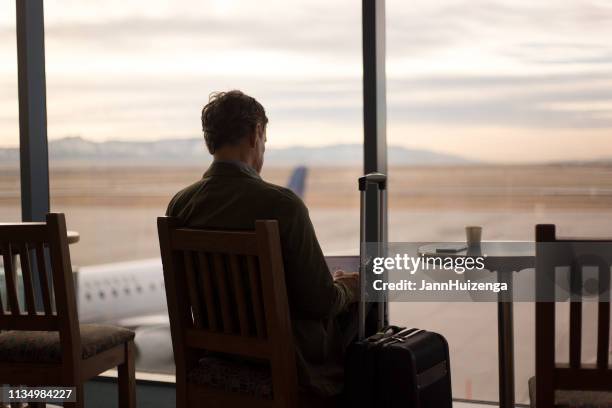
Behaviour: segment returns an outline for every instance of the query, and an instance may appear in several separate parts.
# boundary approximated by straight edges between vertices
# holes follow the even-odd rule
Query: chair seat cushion
[[[257,397],[271,399],[273,395],[272,390],[272,383],[271,372],[268,366],[259,364],[238,362],[217,357],[207,356],[200,360],[198,366],[190,371],[187,376],[188,382],[195,384],[203,385],[229,392],[239,393]]]
[[[602,391],[565,390],[555,390],[555,408],[612,408],[612,392]],[[529,386],[529,392],[531,403],[531,407],[535,408],[535,397],[536,393],[535,384],[535,377],[531,377],[528,382]]]
[[[59,338],[59,332],[55,331],[50,332],[42,331],[8,331],[0,333],[0,361],[7,362],[36,362],[55,363],[61,361],[61,348]],[[93,324],[82,324],[80,330],[82,349],[82,358],[86,359],[133,339],[135,333],[130,330],[113,326]]]

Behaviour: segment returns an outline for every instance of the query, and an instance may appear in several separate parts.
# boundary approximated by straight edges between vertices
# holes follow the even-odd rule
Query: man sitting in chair
[[[289,189],[266,182],[260,176],[264,160],[267,118],[263,106],[253,98],[239,91],[215,93],[202,111],[202,125],[206,146],[215,159],[201,179],[177,193],[168,206],[167,215],[178,217],[186,227],[246,230],[253,229],[255,220],[266,219],[278,220],[288,295],[295,342],[300,386],[322,396],[338,395],[342,390],[344,350],[357,332],[357,320],[354,308],[347,309],[358,297],[358,273],[340,272],[332,277],[320,247],[306,207],[300,198]]]

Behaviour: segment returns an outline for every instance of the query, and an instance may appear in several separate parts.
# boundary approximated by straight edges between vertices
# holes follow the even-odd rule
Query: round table
[[[484,257],[485,269],[498,274],[498,282],[505,282],[509,284],[507,293],[500,292],[498,299],[498,355],[500,408],[514,408],[515,404],[514,370],[513,317],[512,286],[512,273],[522,270],[535,267],[535,243],[523,241],[508,241],[502,242],[490,241],[459,251],[438,252],[440,247],[448,246],[443,244],[427,244],[418,248],[418,255],[426,257]]]

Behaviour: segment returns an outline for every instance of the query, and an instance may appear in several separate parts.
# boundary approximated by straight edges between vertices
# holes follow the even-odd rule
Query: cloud
[[[319,132],[312,137],[324,141],[359,131],[361,124],[361,23],[359,2],[314,0],[300,2],[200,1],[168,1],[130,2],[111,1],[98,3],[58,0],[46,3],[47,75],[50,132],[62,136],[61,132],[108,139],[127,133],[135,137],[186,136],[199,132],[198,113],[211,91],[237,87],[253,94],[267,106],[273,123],[281,123],[282,132],[318,124]],[[612,3],[605,1],[460,0],[428,1],[387,0],[387,33],[388,105],[390,126],[417,124],[465,127],[490,126],[538,129],[595,129],[612,127],[612,112],[608,112],[606,102],[612,99],[612,78],[607,65],[612,63],[612,47],[608,43],[612,30]],[[14,27],[0,22],[0,42],[14,35]],[[0,119],[0,129],[15,119],[4,113]],[[6,78],[0,69],[0,85],[8,82]]]
[[[85,47],[104,48],[110,53],[126,50],[134,51],[133,46],[143,50],[173,48],[179,47],[194,49],[199,46],[202,53],[230,48],[251,48],[279,50],[288,52],[339,53],[343,54],[352,53],[358,58],[361,47],[360,7],[351,1],[339,1],[326,4],[320,1],[303,2],[297,6],[283,2],[260,4],[251,12],[248,8],[254,4],[244,3],[234,9],[230,15],[220,15],[212,12],[215,1],[178,1],[173,8],[163,15],[154,15],[138,9],[115,16],[106,3],[102,8],[87,6],[98,11],[98,18],[91,18],[84,9],[81,15],[73,13],[68,18],[56,12],[69,2],[58,0],[47,5],[46,34],[47,42],[68,47]],[[14,26],[0,26],[0,38],[14,36]],[[122,2],[121,9],[126,8]]]

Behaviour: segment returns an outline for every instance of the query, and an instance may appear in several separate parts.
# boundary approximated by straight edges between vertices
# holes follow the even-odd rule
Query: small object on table
[[[482,233],[482,227],[478,226],[466,226],[466,240],[468,247],[472,247],[480,245],[481,241]]]
[[[458,244],[446,244],[442,246],[438,247],[435,248],[435,252],[438,253],[456,253],[467,250],[469,248],[464,244],[460,243]]]

